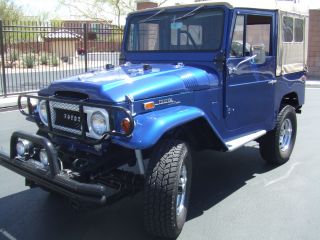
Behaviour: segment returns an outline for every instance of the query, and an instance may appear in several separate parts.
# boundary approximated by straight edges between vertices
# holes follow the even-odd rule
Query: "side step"
[[[228,152],[234,151],[235,150],[239,148],[245,144],[258,138],[266,134],[266,130],[262,130],[237,138],[230,141],[226,142],[226,146],[228,147]]]

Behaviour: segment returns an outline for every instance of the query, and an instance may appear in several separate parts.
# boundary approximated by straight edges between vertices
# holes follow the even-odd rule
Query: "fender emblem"
[[[158,101],[157,105],[168,104],[176,102],[171,98],[166,98],[168,99],[162,99],[158,100]]]

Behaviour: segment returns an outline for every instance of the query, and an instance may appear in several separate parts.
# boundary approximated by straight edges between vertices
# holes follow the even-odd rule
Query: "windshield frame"
[[[227,11],[226,13],[227,7],[220,5],[213,6],[205,6],[196,13],[209,9],[214,10],[219,10],[223,13],[222,20],[222,32],[220,38],[220,46],[215,49],[202,49],[180,50],[128,50],[131,23],[133,18],[139,16],[144,16],[147,18],[152,15],[159,11],[159,9],[157,9],[130,14],[127,19],[127,22],[125,28],[125,32],[123,42],[123,48],[124,52],[132,54],[137,53],[146,53],[150,54],[157,53],[184,53],[197,52],[201,53],[210,52],[215,52],[219,51],[223,48],[224,44],[224,40],[226,32],[226,24]],[[187,13],[195,9],[195,6],[186,7],[172,8],[167,8],[163,13],[165,14],[174,12],[178,12]]]

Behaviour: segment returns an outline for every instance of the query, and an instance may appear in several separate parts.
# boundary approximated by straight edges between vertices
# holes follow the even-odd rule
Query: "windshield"
[[[214,51],[219,49],[222,41],[224,14],[222,9],[207,9],[199,8],[186,11],[167,12],[166,10],[161,10],[158,12],[152,14],[132,17],[129,23],[129,34],[127,35],[126,46],[126,51],[200,51]]]

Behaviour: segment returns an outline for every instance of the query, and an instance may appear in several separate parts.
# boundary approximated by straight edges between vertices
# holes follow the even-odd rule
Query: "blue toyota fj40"
[[[107,65],[103,69],[91,71],[85,74],[54,82],[46,88],[38,92],[38,96],[20,95],[18,103],[20,111],[39,126],[39,130],[36,135],[19,131],[12,134],[10,156],[0,155],[1,165],[25,177],[29,186],[40,186],[46,190],[62,194],[76,202],[105,205],[131,193],[143,190],[145,226],[148,232],[154,235],[171,238],[178,237],[186,220],[192,175],[192,150],[212,149],[219,151],[232,151],[251,141],[257,141],[260,145],[260,151],[263,159],[272,164],[283,164],[288,161],[294,147],[297,130],[296,113],[300,113],[305,97],[305,87],[307,28],[308,17],[292,7],[284,9],[277,5],[263,7],[264,3],[245,7],[239,0],[236,4],[217,2],[200,2],[195,4],[145,10],[132,13],[127,17],[120,66]],[[23,107],[22,99],[28,103]]]

